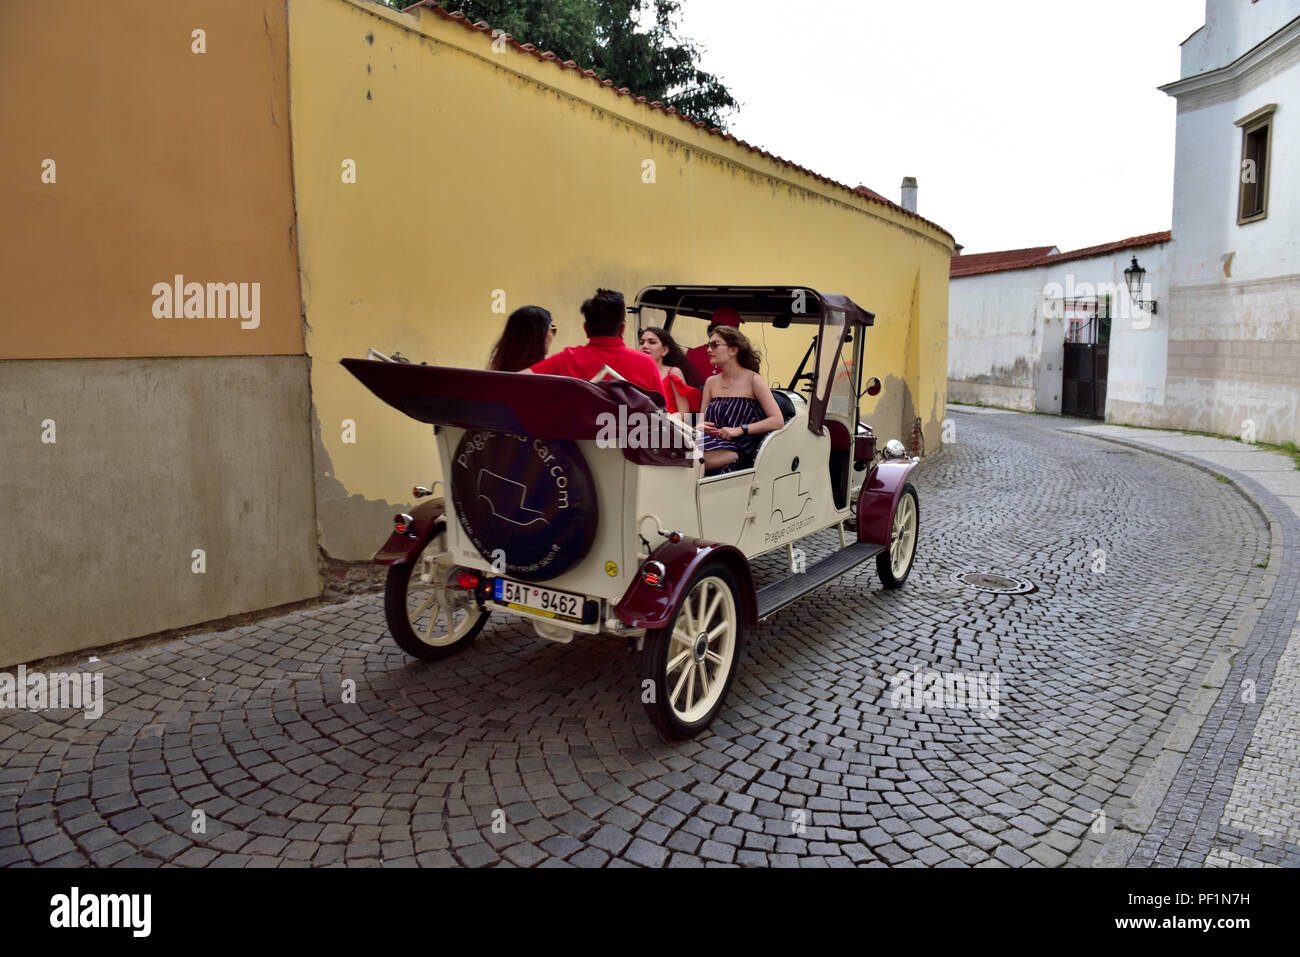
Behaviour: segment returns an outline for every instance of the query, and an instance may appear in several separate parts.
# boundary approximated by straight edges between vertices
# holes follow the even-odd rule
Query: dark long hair
[[[551,313],[543,307],[527,305],[517,309],[509,316],[502,334],[492,350],[488,366],[489,370],[515,372],[526,369],[546,357],[546,337],[551,325]]]
[[[761,353],[755,349],[748,338],[736,328],[724,325],[718,325],[710,335],[719,335],[729,346],[738,348],[736,360],[741,367],[756,373],[761,373]]]
[[[658,338],[667,349],[667,353],[664,357],[663,362],[665,366],[677,368],[682,374],[685,382],[693,388],[701,388],[702,384],[697,373],[691,364],[686,358],[685,353],[666,330],[660,327],[649,326],[642,328],[641,333],[649,332]]]

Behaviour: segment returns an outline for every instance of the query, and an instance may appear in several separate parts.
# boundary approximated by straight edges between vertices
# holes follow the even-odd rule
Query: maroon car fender
[[[667,627],[684,597],[686,588],[694,574],[707,562],[720,561],[733,573],[740,591],[739,599],[742,622],[753,627],[757,622],[757,600],[750,566],[744,555],[735,546],[684,538],[677,543],[665,543],[646,560],[663,563],[665,573],[661,587],[646,584],[639,568],[632,585],[614,609],[618,618],[629,627],[650,629]]]
[[[879,544],[886,547],[890,545],[897,502],[908,475],[916,463],[909,461],[882,461],[871,470],[859,493],[858,506],[858,541]]]
[[[412,561],[443,526],[442,520],[445,513],[445,500],[441,497],[424,500],[408,512],[415,520],[411,535],[394,531],[372,560],[380,565],[399,565]]]

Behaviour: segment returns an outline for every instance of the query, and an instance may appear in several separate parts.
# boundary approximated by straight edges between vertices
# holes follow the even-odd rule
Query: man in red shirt
[[[662,386],[656,363],[651,357],[626,345],[623,338],[626,321],[626,308],[622,293],[599,288],[596,295],[582,304],[581,311],[584,317],[584,329],[589,338],[587,345],[567,348],[531,366],[529,371],[538,374],[559,375],[591,380],[607,365],[625,379],[658,395],[662,403]]]
[[[686,358],[698,374],[702,381],[718,372],[718,368],[709,361],[708,352],[705,344],[688,350],[685,354]],[[711,336],[715,328],[719,325],[738,327],[742,321],[740,314],[733,307],[723,306],[716,309],[713,314],[706,333]]]

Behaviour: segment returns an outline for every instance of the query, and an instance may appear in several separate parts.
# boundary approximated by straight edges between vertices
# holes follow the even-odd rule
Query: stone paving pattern
[[[493,619],[470,650],[443,662],[424,664],[405,657],[387,635],[379,595],[115,655],[80,669],[104,671],[106,713],[96,721],[68,711],[0,712],[0,865],[357,866],[1053,866],[1089,864],[1259,587],[1269,534],[1258,512],[1234,489],[1193,468],[1060,431],[1079,422],[1032,416],[957,416],[956,442],[914,472],[921,503],[920,550],[912,577],[898,592],[881,591],[871,562],[752,631],[724,712],[708,734],[666,746],[641,712],[636,659],[621,639],[597,638],[553,646],[505,616]],[[889,677],[917,665],[942,670],[1000,674],[1000,715],[890,708]],[[1025,575],[1040,586],[1027,596],[993,595],[959,587],[950,576],[970,570]],[[780,574],[781,554],[758,562],[761,576]],[[832,532],[809,544],[810,561],[835,541]],[[346,679],[356,681],[356,703],[342,702]],[[195,810],[204,813],[206,833],[193,833]],[[1105,572],[1094,571],[1096,549],[1105,550]]]
[[[1220,692],[1174,775],[1154,818],[1124,862],[1128,866],[1300,867],[1300,566],[1295,549],[1300,540],[1300,521],[1294,512],[1300,501],[1288,493],[1300,490],[1300,476],[1289,459],[1274,453],[1222,439],[1110,427],[1097,427],[1086,430],[1130,442],[1152,445],[1228,475],[1255,496],[1274,523],[1283,547],[1274,549],[1268,572],[1276,580],[1244,645],[1232,658]],[[1246,681],[1253,684],[1253,699],[1246,693]]]
[[[1254,831],[1266,838],[1276,839],[1300,849],[1300,807],[1296,804],[1300,791],[1300,705],[1293,691],[1300,687],[1300,641],[1293,638],[1283,654],[1273,675],[1264,707],[1235,780],[1232,793],[1224,811],[1225,821],[1236,828]],[[1284,695],[1273,693],[1284,686],[1290,692]]]

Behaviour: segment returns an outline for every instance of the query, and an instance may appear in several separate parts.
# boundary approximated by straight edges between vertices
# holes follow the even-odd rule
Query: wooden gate
[[[1109,344],[1097,344],[1066,342],[1064,348],[1062,399],[1061,415],[1098,419],[1104,419],[1106,398]]]

